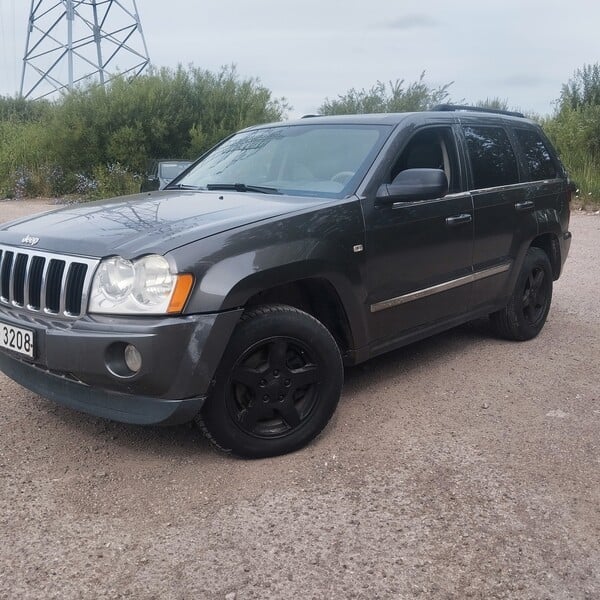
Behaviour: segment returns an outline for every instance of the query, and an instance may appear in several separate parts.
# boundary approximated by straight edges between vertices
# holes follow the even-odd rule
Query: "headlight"
[[[133,288],[135,280],[135,273],[133,265],[130,261],[117,257],[113,257],[106,260],[101,263],[96,274],[96,279],[99,287],[107,298],[113,301],[118,302],[124,300],[131,292]]]
[[[135,263],[135,281],[132,292],[133,297],[142,305],[149,305],[153,306],[160,305],[170,298],[174,285],[175,277],[171,274],[169,265],[165,258],[161,256],[154,255],[145,257]]]
[[[186,302],[194,280],[190,274],[172,274],[167,259],[158,255],[150,255],[131,261],[119,257],[107,258],[101,262],[93,279],[89,307],[89,313],[120,314],[160,314],[181,312]]]

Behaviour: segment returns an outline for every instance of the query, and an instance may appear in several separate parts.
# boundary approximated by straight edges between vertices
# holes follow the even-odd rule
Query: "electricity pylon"
[[[135,0],[32,0],[29,19],[20,90],[21,97],[41,98],[60,91],[71,90],[78,83],[88,79],[95,79],[104,84],[117,74],[131,74],[135,76],[141,73],[149,63],[149,56]]]

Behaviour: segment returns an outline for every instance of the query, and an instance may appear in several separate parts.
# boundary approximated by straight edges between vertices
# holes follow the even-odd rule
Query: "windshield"
[[[360,181],[391,131],[391,127],[379,125],[314,124],[310,125],[276,126],[239,133],[218,146],[176,184],[183,188],[216,189],[234,189],[238,191],[262,191],[266,193],[280,193],[309,196],[342,197],[352,191]]]
[[[170,162],[162,162],[159,167],[160,171],[160,177],[168,180],[172,180],[190,165],[192,161],[172,161]]]

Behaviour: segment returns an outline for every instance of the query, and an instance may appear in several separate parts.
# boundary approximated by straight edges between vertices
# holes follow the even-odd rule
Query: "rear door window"
[[[475,189],[480,189],[513,184],[519,182],[519,177],[516,157],[507,133],[502,127],[495,127],[465,126],[464,132],[471,164]]]
[[[523,154],[529,172],[530,180],[534,181],[548,179],[552,179],[557,177],[557,167],[542,138],[536,131],[521,129],[516,129],[515,133]]]

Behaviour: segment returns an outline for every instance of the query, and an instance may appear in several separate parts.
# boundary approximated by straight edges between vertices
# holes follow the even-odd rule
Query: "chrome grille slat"
[[[60,285],[61,292],[59,300],[59,311],[61,314],[65,314],[66,310],[67,294],[68,290],[67,288],[69,276],[72,272],[73,263],[68,264],[70,265],[65,265],[62,276],[61,281],[61,287]]]
[[[42,274],[42,283],[40,295],[40,310],[45,312],[46,308],[46,302],[47,286],[48,274],[51,260],[48,256],[45,261]]]
[[[4,300],[8,301],[8,293],[5,298],[4,278],[3,274],[5,271],[5,262],[7,259],[7,252],[0,248],[0,301],[6,299]]]
[[[16,264],[15,255],[13,252],[9,260],[9,267],[10,271],[8,289],[9,290],[8,297],[9,302],[12,303],[14,302],[14,277]],[[6,253],[10,256],[11,253]]]
[[[30,302],[29,297],[29,291],[31,275],[31,267],[33,263],[33,257],[29,256],[28,257],[26,268],[24,282],[24,291],[23,306],[28,307]]]
[[[22,308],[30,312],[47,314],[67,318],[77,318],[86,312],[91,280],[99,260],[90,258],[70,256],[46,252],[0,245],[0,305]]]

